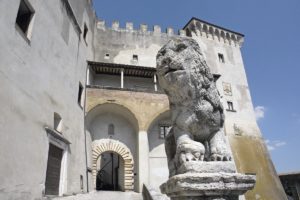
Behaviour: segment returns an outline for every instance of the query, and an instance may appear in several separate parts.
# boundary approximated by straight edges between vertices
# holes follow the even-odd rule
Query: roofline
[[[238,35],[242,37],[245,37],[245,35],[241,33],[233,31],[229,29],[219,26],[203,20],[199,19],[195,17],[192,17],[183,28],[184,29],[192,22],[190,21],[196,20],[209,25],[212,26],[219,28],[224,30]]]
[[[300,175],[300,171],[295,171],[293,172],[288,172],[282,173],[278,173],[278,176],[285,176],[296,175]]]
[[[88,65],[90,66],[94,65],[99,66],[106,66],[114,68],[134,69],[139,70],[144,70],[148,71],[155,72],[157,71],[156,67],[149,67],[137,65],[133,65],[123,64],[112,63],[100,62],[87,60]],[[217,81],[221,76],[221,74],[216,74],[212,73],[213,76],[215,81]]]
[[[124,68],[139,69],[151,71],[156,71],[156,68],[154,67],[149,67],[137,65],[120,64],[115,63],[103,62],[89,61],[89,60],[87,61],[88,65],[89,65],[106,66],[118,68]]]

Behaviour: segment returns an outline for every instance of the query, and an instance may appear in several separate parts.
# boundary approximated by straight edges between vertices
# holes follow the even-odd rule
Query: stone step
[[[55,200],[143,200],[142,195],[141,193],[131,192],[110,191],[92,191],[92,192],[84,194],[78,194],[73,196],[63,197],[59,197],[52,199]]]

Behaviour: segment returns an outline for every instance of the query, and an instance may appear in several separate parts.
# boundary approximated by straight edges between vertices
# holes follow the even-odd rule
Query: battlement
[[[120,27],[120,22],[116,21],[112,22],[111,27],[107,26],[105,20],[97,20],[97,28],[101,30],[110,30],[124,32],[139,33],[152,35],[157,36],[167,36],[192,37],[192,33],[199,37],[202,37],[213,40],[232,46],[241,47],[243,43],[244,39],[244,35],[230,30],[204,21],[196,18],[192,18],[182,29],[177,32],[175,32],[173,28],[169,27],[163,32],[161,27],[158,25],[154,25],[152,29],[150,30],[148,25],[144,24],[140,24],[139,29],[134,29],[134,26],[132,22],[126,22],[124,28]]]
[[[111,30],[125,32],[131,32],[146,33],[155,35],[160,36],[158,35],[174,36],[178,36],[185,37],[186,35],[186,31],[182,29],[183,30],[180,30],[176,33],[173,28],[169,27],[167,28],[165,32],[162,32],[162,30],[160,26],[158,25],[154,25],[152,29],[150,30],[148,25],[146,24],[140,24],[139,29],[134,29],[134,26],[132,22],[126,22],[125,27],[123,28],[120,27],[120,22],[118,21],[113,21],[110,27],[106,26],[106,22],[103,20],[98,20],[97,23],[97,28],[101,30]]]
[[[194,17],[182,28],[186,31],[186,36],[191,36],[192,32],[198,36],[203,37],[204,37],[221,42],[225,43],[225,44],[237,46],[241,47],[244,41],[244,35],[242,34],[228,29],[199,19]]]

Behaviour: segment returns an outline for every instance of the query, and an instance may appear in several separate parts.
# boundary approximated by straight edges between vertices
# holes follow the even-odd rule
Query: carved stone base
[[[183,174],[188,172],[193,173],[222,173],[220,172],[229,173],[236,173],[235,164],[233,161],[214,161],[206,162],[194,161],[190,161],[182,164],[177,171],[177,174]]]
[[[161,192],[171,197],[171,200],[238,200],[238,196],[243,194],[254,187],[256,178],[255,179],[255,175],[247,175],[236,173],[186,173],[184,174],[176,175],[172,177],[165,183],[160,186]]]

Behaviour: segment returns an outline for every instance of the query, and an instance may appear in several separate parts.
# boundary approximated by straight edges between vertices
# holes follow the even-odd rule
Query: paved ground
[[[62,197],[55,198],[52,200],[143,200],[142,195],[141,193],[129,192],[125,192],[113,191],[115,192],[109,191],[94,191],[87,194],[79,194],[74,196]]]

